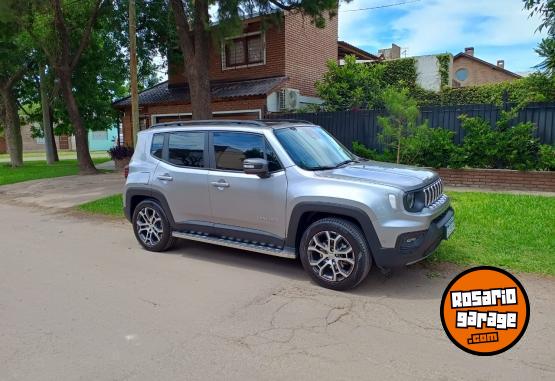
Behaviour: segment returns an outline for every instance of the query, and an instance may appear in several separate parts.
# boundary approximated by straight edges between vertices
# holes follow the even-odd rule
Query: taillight
[[[129,173],[129,165],[126,165],[124,168],[124,176],[127,180]]]

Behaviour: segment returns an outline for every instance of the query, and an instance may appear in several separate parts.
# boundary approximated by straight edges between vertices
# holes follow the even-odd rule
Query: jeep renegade
[[[448,198],[443,192],[442,180],[431,170],[366,160],[355,156],[322,128],[308,122],[288,120],[246,121],[208,120],[160,124],[139,133],[135,151],[130,163],[124,194],[124,210],[139,243],[148,251],[163,251],[169,249],[177,238],[181,238],[288,258],[300,257],[303,267],[318,284],[331,289],[344,290],[357,286],[367,275],[373,263],[382,269],[415,263],[429,256],[454,230],[454,213]]]

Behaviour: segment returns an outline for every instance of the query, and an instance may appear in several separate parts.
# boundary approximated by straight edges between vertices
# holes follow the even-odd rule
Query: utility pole
[[[133,146],[136,146],[137,139],[137,135],[139,131],[139,114],[137,72],[136,38],[136,9],[135,0],[129,0],[129,34],[130,66],[131,104],[132,116]]]

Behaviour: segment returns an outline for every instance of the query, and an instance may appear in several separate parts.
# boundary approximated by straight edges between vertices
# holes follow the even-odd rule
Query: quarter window
[[[155,134],[153,137],[151,147],[151,155],[152,155],[160,159],[164,158],[163,157],[164,136],[164,134]]]
[[[168,161],[172,164],[179,166],[192,167],[204,167],[205,132],[175,132],[169,134],[168,149]]]

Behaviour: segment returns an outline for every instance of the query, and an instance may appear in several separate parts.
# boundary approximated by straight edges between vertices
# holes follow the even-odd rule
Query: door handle
[[[230,186],[230,184],[222,180],[219,181],[211,182],[212,185],[218,188],[229,188]]]
[[[166,173],[166,174],[159,175],[156,177],[160,180],[167,181],[173,181],[173,177]]]

